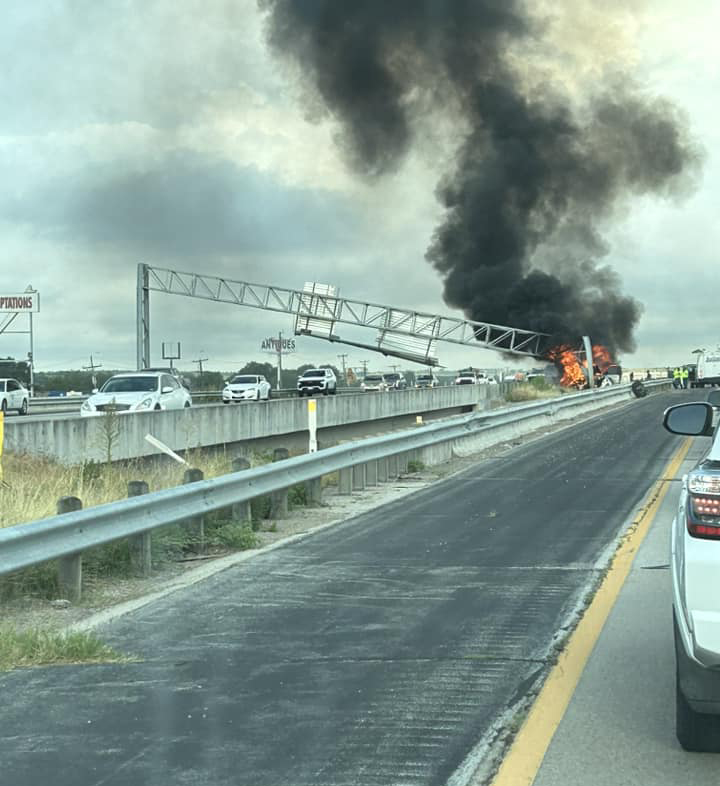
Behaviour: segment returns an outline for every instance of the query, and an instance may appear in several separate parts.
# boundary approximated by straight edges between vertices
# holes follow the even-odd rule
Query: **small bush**
[[[422,461],[416,460],[409,460],[407,469],[408,473],[415,473],[423,471],[427,467]]]
[[[79,632],[63,633],[38,629],[20,630],[3,625],[0,629],[0,670],[9,670],[14,668],[63,663],[76,663],[122,661],[126,659],[92,634]]]
[[[221,524],[210,533],[207,534],[207,541],[209,545],[216,545],[225,547],[236,550],[245,550],[257,547],[259,542],[257,536],[251,527],[246,523],[241,523],[228,521]]]
[[[50,561],[0,578],[0,602],[7,601],[24,596],[30,596],[45,599],[58,598],[59,586],[57,565],[56,561]]]
[[[308,504],[307,489],[304,483],[301,483],[291,487],[288,491],[288,503],[290,508],[306,506]]]

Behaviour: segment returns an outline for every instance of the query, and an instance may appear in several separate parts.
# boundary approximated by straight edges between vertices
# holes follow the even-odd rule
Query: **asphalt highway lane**
[[[654,395],[474,466],[465,472],[404,499],[289,546],[272,551],[126,616],[101,632],[115,646],[138,657],[133,663],[16,671],[0,678],[3,703],[0,748],[2,782],[32,786],[212,784],[242,786],[426,786],[444,784],[490,731],[499,716],[518,701],[549,665],[556,636],[597,575],[598,563],[678,445],[660,426],[662,410],[684,393]]]

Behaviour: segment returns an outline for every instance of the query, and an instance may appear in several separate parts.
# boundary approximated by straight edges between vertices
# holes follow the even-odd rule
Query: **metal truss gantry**
[[[137,368],[142,369],[150,366],[150,333],[149,292],[155,291],[289,314],[295,316],[295,333],[347,344],[429,365],[438,365],[434,347],[438,341],[536,358],[542,354],[543,333],[427,313],[339,297],[333,288],[325,285],[306,285],[304,291],[234,280],[227,278],[156,267],[141,263],[137,270]],[[335,323],[376,330],[375,344],[346,341],[334,333]]]

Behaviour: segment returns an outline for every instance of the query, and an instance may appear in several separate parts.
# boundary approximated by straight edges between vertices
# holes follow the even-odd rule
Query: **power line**
[[[97,368],[102,368],[102,364],[94,364],[93,357],[91,353],[90,358],[90,364],[87,366],[83,366],[83,370],[88,370],[92,372]]]
[[[203,372],[203,362],[205,362],[209,359],[206,357],[202,357],[202,352],[201,355],[198,359],[191,361],[199,365],[199,373],[202,378]]]
[[[94,364],[93,357],[91,353],[90,358],[90,366],[84,366],[82,370],[87,370],[91,372],[91,377],[93,388],[97,388],[97,378],[95,374],[95,369],[102,368],[102,364]]]

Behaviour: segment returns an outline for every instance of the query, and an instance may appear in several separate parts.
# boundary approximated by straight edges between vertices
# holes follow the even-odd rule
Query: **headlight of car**
[[[150,396],[139,403],[134,409],[139,410],[150,409],[153,405],[153,400]]]
[[[84,411],[92,411],[94,410],[94,406],[87,400],[86,401],[85,400],[80,408]]]

